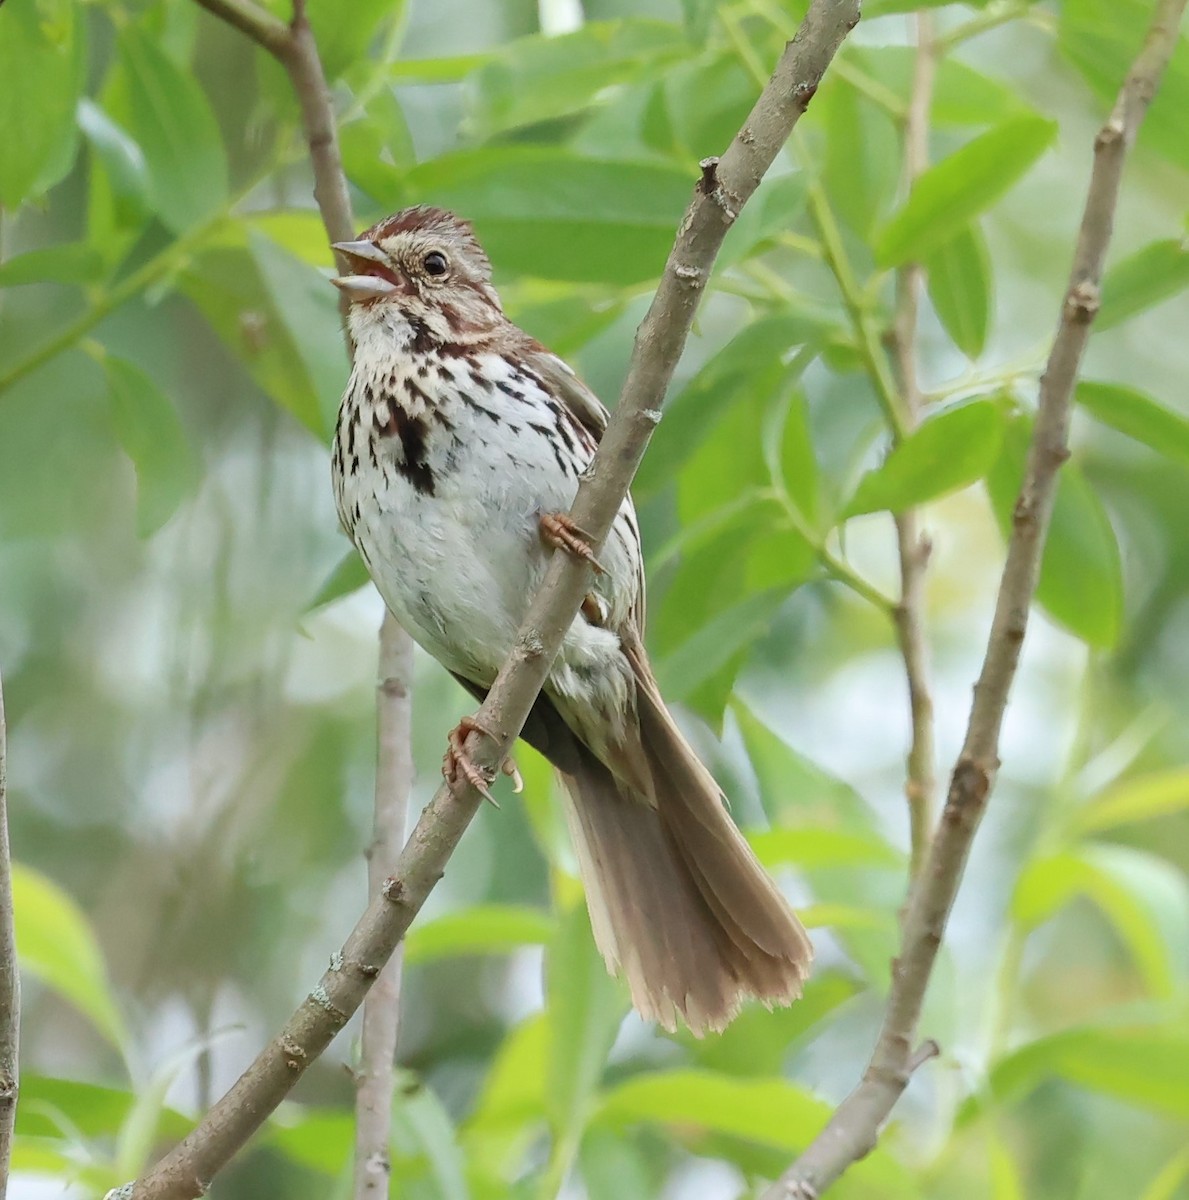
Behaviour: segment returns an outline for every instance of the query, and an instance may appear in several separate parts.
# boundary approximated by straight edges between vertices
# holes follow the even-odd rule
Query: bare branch
[[[288,26],[252,0],[198,0],[199,4],[229,24],[238,29],[278,58],[283,58],[290,48],[292,37]]]
[[[0,683],[0,1200],[4,1200],[9,1174],[19,1081],[18,1055],[19,1045],[20,989],[13,920],[12,881],[7,809],[6,730],[2,683]]]
[[[708,163],[681,225],[654,300],[639,331],[621,398],[570,515],[601,546],[645,450],[707,279],[726,232],[780,150],[810,100],[842,40],[858,20],[858,0],[814,0],[797,35],[787,48],[742,129],[718,162]],[[460,787],[454,794],[442,786],[427,806],[400,856],[396,872],[369,907],[320,981],[283,1029],[186,1139],[125,1194],[139,1200],[190,1200],[201,1195],[217,1171],[244,1145],[356,1010],[444,870],[450,856],[483,799],[472,787]],[[586,590],[589,567],[567,555],[554,556],[507,661],[478,714],[478,723],[498,736],[493,739],[472,733],[466,749],[477,765],[494,772],[518,734]]]
[[[925,862],[911,892],[885,1018],[874,1053],[863,1078],[800,1158],[764,1193],[763,1200],[816,1197],[875,1145],[879,1129],[902,1093],[917,1062],[911,1054],[922,1002],[969,851],[997,772],[1000,729],[1025,632],[1054,501],[1057,471],[1068,456],[1067,441],[1072,393],[1091,324],[1099,304],[1099,291],[1126,155],[1172,54],[1186,0],[1158,0],[1153,22],[1107,121],[1097,137],[1087,199],[1060,321],[1040,389],[1038,411],[1022,486],[1017,503],[986,654],[975,692],[965,741],[952,775],[945,808]]]
[[[404,838],[414,767],[411,752],[411,688],[413,664],[412,642],[391,615],[386,613],[380,633],[379,677],[377,691],[377,764],[373,839],[368,852],[369,897],[380,897],[386,880],[395,873]],[[389,1151],[395,1056],[399,1024],[402,963],[400,946],[381,971],[364,1004],[359,1068],[356,1075],[355,1200],[382,1200],[389,1195],[390,1156]]]
[[[930,691],[928,651],[924,628],[925,613],[924,584],[931,548],[930,538],[920,529],[920,511],[912,507],[894,515],[902,591],[893,616],[907,680],[911,719],[911,742],[907,760],[906,791],[910,821],[911,877],[915,879],[924,860],[933,823],[936,789],[933,705]],[[896,273],[896,313],[893,344],[900,381],[905,435],[921,423],[922,399],[917,376],[916,347],[919,301],[925,274],[919,263],[908,263]],[[931,14],[925,9],[916,15],[917,45],[912,86],[906,117],[904,140],[905,175],[908,186],[928,167],[928,136],[936,63]]]

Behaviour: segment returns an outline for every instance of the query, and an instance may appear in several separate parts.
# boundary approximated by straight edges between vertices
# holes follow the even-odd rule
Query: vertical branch
[[[6,772],[6,728],[2,686],[0,682],[0,1200],[4,1200],[7,1190],[18,1089],[18,1060],[20,991],[13,921],[11,862],[8,830]]]
[[[1098,311],[1103,268],[1110,241],[1125,159],[1174,49],[1187,0],[1157,0],[1151,25],[1109,117],[1095,140],[1093,165],[1069,281],[1041,386],[1037,413],[982,668],[976,685],[965,740],[954,768],[940,821],[911,889],[882,1028],[863,1078],[796,1162],[763,1193],[762,1200],[814,1200],[852,1164],[873,1149],[881,1127],[905,1089],[913,1070],[937,1049],[931,1042],[912,1053],[924,997],[977,828],[985,811],[997,772],[1000,730],[1018,664],[1054,504],[1058,471],[1068,456],[1068,432],[1073,392],[1093,319]]]
[[[899,601],[894,611],[896,634],[906,673],[911,717],[911,741],[907,761],[905,788],[910,820],[911,876],[915,878],[925,857],[932,827],[936,788],[933,708],[929,680],[928,650],[924,628],[924,582],[931,549],[930,537],[921,530],[919,509],[909,508],[895,515],[901,586]],[[916,346],[919,304],[925,273],[920,263],[908,263],[897,272],[895,321],[892,340],[900,382],[905,434],[910,433],[921,421],[922,399],[917,372]],[[928,167],[928,134],[936,65],[932,17],[927,10],[916,14],[917,49],[904,133],[904,173],[909,186]]]
[[[411,749],[411,686],[413,663],[412,642],[388,612],[381,627],[377,699],[377,761],[373,839],[368,850],[369,894],[379,897],[386,879],[394,875],[404,841],[413,772]],[[382,968],[364,1003],[360,1058],[356,1079],[356,1112],[354,1200],[382,1200],[389,1195],[390,1158],[389,1150],[395,1055],[399,1024],[403,943]]]
[[[314,181],[314,195],[329,243],[351,240],[355,235],[355,220],[338,142],[335,117],[321,58],[308,17],[306,0],[293,0],[292,22],[286,27],[250,0],[198,0],[204,6],[258,42],[284,65],[298,102]],[[372,841],[367,851],[369,900],[381,899],[384,881],[394,873],[404,841],[413,775],[411,724],[412,641],[388,612],[380,629],[377,698],[377,763]],[[389,1194],[389,1146],[395,1053],[399,1021],[402,959],[399,947],[381,968],[364,1003],[359,1066],[356,1079],[355,1200],[376,1200]],[[349,298],[340,292],[339,305],[349,352],[354,353],[346,323]]]

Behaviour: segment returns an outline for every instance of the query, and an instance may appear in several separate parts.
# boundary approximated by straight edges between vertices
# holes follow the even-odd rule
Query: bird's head
[[[347,271],[331,280],[350,299],[352,326],[379,321],[389,323],[395,314],[409,320],[429,321],[435,335],[458,337],[488,326],[503,315],[498,296],[491,284],[491,266],[469,223],[443,209],[418,205],[401,211],[367,229],[356,241],[336,243],[333,248],[347,265]]]

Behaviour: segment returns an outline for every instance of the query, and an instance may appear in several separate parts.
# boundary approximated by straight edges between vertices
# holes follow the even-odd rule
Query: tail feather
[[[622,776],[614,774],[563,718],[564,705],[542,693],[521,735],[555,765],[568,793],[567,815],[585,887],[594,936],[610,972],[624,975],[637,1011],[672,1031],[681,1019],[697,1036],[726,1027],[749,996],[769,1006],[788,1004],[799,996],[813,955],[808,936],[732,821],[715,780],[688,745],[665,708],[641,647],[627,642],[624,649],[635,680],[636,720],[627,722],[627,744],[617,748],[614,761],[623,765]],[[482,687],[459,680],[482,699]]]
[[[772,1007],[798,998],[813,955],[808,936],[730,818],[717,783],[686,742],[666,710],[641,650],[627,649],[637,684],[638,745],[624,749],[629,759],[646,763],[652,787],[647,797],[616,776],[579,741],[579,757],[560,772],[570,795],[570,823],[586,888],[595,937],[610,969],[623,972],[638,1010],[672,1030],[679,1015],[695,1034],[725,1028],[749,995]]]

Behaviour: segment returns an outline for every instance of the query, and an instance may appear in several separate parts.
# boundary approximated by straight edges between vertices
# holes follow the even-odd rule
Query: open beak
[[[402,289],[394,277],[386,255],[370,242],[361,240],[333,244],[332,248],[353,267],[357,268],[357,273],[340,275],[331,279],[332,283],[348,296],[351,301],[366,301],[380,299],[391,295]]]

